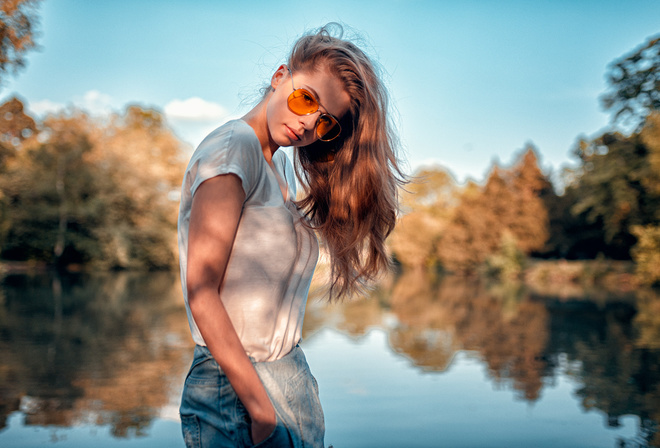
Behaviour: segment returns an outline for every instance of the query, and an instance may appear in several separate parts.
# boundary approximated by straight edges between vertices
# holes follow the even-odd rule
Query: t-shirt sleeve
[[[263,156],[257,139],[249,125],[237,121],[220,127],[207,136],[194,153],[189,164],[186,174],[186,182],[190,190],[190,198],[194,195],[198,187],[205,181],[216,176],[227,174],[234,174],[240,178],[246,199],[251,196],[258,182],[260,169],[263,169],[263,163],[258,158]]]

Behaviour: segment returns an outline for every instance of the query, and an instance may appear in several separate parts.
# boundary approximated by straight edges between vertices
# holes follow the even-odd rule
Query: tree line
[[[597,257],[635,261],[639,280],[651,284],[660,282],[660,38],[654,38],[633,52],[612,63],[608,75],[610,89],[602,98],[604,108],[612,114],[612,129],[592,139],[580,138],[573,151],[577,165],[560,173],[561,194],[539,167],[537,149],[530,145],[521,152],[510,167],[494,166],[483,185],[472,181],[460,187],[443,167],[422,168],[416,175],[416,181],[403,192],[404,214],[390,241],[393,254],[402,265],[416,267],[437,266],[456,273],[469,273],[485,269],[507,278],[519,275],[527,257],[590,259]]]
[[[612,63],[608,72],[609,90],[602,98],[603,107],[612,114],[612,129],[592,139],[580,138],[573,151],[577,165],[560,173],[561,194],[539,167],[539,150],[528,144],[509,167],[494,166],[483,183],[471,181],[460,187],[444,167],[422,168],[402,193],[402,219],[389,239],[392,254],[401,265],[416,268],[434,266],[463,275],[484,269],[505,278],[519,276],[527,257],[586,259],[598,257],[635,261],[640,278],[649,283],[660,282],[660,36]],[[107,117],[93,117],[81,110],[67,109],[38,120],[27,114],[21,101],[14,97],[0,106],[0,258],[7,260],[37,260],[57,265],[92,265],[98,268],[170,268],[176,265],[176,219],[180,182],[185,166],[185,151],[159,111],[134,105]],[[0,76],[24,65],[24,52],[34,47],[35,1],[17,1],[15,10],[0,15],[0,29],[15,29],[12,36],[23,36],[0,51],[7,56],[0,60]]]
[[[171,131],[158,111],[130,105],[123,113],[99,119],[75,109],[52,115],[39,122],[27,115],[20,100],[13,98],[0,107],[0,256],[6,260],[36,260],[59,266],[90,265],[102,269],[119,268],[158,269],[175,267],[177,259],[176,224],[178,205],[178,194],[186,162],[182,144]]]

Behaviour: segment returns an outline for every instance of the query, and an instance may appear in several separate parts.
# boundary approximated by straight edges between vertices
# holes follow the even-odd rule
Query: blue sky
[[[228,118],[242,116],[257,97],[258,90],[284,60],[291,45],[301,33],[330,21],[341,21],[363,34],[369,54],[374,55],[387,72],[386,81],[399,114],[397,119],[409,171],[425,163],[438,163],[449,168],[461,182],[469,176],[481,181],[495,160],[507,165],[528,142],[538,147],[543,168],[556,170],[571,161],[570,151],[579,135],[593,136],[608,126],[609,116],[601,110],[599,97],[606,89],[605,75],[609,63],[647,41],[648,37],[660,34],[660,1],[560,1],[377,1],[337,0],[333,2],[186,0],[45,0],[41,8],[41,51],[28,53],[28,67],[0,87],[0,99],[19,94],[34,114],[42,114],[72,104],[98,114],[121,110],[131,102],[162,109],[177,134],[194,146],[210,130]]]

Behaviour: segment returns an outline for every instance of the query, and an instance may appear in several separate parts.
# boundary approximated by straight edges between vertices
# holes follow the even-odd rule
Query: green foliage
[[[0,246],[3,258],[17,260],[39,260],[61,265],[74,263],[93,264],[100,268],[168,268],[176,265],[176,220],[178,203],[173,193],[179,190],[184,167],[180,143],[168,129],[158,112],[131,106],[124,115],[115,116],[105,124],[97,123],[80,111],[48,117],[39,127],[39,131],[9,150],[3,176],[0,180],[0,231]]]
[[[610,87],[610,92],[603,96],[602,101],[605,109],[614,113],[613,122],[629,122],[638,126],[642,124],[647,116],[652,112],[660,109],[660,36],[656,36],[629,55],[613,62],[607,76]]]
[[[634,226],[631,230],[638,240],[632,252],[634,260],[636,264],[636,274],[640,283],[649,285],[660,284],[660,226],[650,226]]]
[[[660,126],[660,114],[654,114],[647,118],[647,123],[641,131],[626,137],[618,133],[607,133],[590,141],[581,141],[574,152],[581,162],[577,182],[566,190],[576,199],[571,208],[572,213],[577,216],[583,216],[587,222],[601,229],[602,242],[598,243],[603,253],[616,258],[628,258],[630,249],[635,244],[635,238],[631,231],[632,226],[660,223],[660,147],[658,135],[658,126]]]
[[[485,265],[488,274],[504,282],[510,282],[519,280],[523,272],[526,261],[526,255],[519,249],[518,244],[515,238],[511,233],[507,231],[502,234],[501,242],[499,251],[487,257]]]
[[[615,131],[609,131],[591,140],[581,139],[574,152],[581,165],[567,173],[566,192],[562,198],[545,198],[554,220],[551,224],[552,244],[548,251],[556,255],[580,258],[593,257],[599,254],[618,259],[629,259],[631,249],[637,239],[631,228],[638,226],[654,226],[660,224],[660,112],[660,51],[660,37],[655,37],[631,53],[613,62],[608,75],[610,90],[603,97],[603,108],[613,113],[612,120],[615,124],[632,124],[635,131],[627,136]]]
[[[50,117],[43,125],[44,135],[49,135],[43,142],[33,139],[21,148],[18,162],[3,184],[3,188],[9,198],[9,229],[3,249],[5,254],[13,258],[45,260],[52,263],[64,255],[64,249],[68,248],[67,255],[78,254],[70,261],[81,262],[99,255],[91,229],[98,220],[98,212],[94,200],[97,190],[94,181],[95,175],[86,164],[84,157],[93,148],[88,133],[89,123],[83,115],[68,117]]]
[[[17,98],[12,98],[4,104],[0,106],[0,186],[11,171],[12,167],[16,162],[16,156],[17,150],[26,139],[34,135],[37,131],[36,124],[33,119],[24,113],[23,105]],[[0,188],[0,252],[2,249],[2,243],[6,237],[9,230],[9,200],[5,194],[4,189]]]

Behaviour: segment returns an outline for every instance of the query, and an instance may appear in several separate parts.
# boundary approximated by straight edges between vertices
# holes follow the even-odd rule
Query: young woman
[[[383,243],[395,224],[397,209],[397,188],[404,178],[397,165],[395,138],[389,121],[387,93],[372,62],[355,44],[341,38],[342,27],[332,23],[297,40],[287,63],[277,68],[261,101],[240,120],[231,121],[212,132],[195,151],[186,171],[182,189],[178,231],[182,285],[190,327],[196,345],[193,364],[186,379],[180,411],[185,441],[188,447],[281,446],[323,446],[324,421],[315,380],[298,345],[301,338],[305,304],[318,254],[317,234],[330,256],[329,298],[337,300],[359,291],[390,263]],[[296,201],[296,176],[281,146],[294,146],[298,179],[304,188],[304,196]]]

